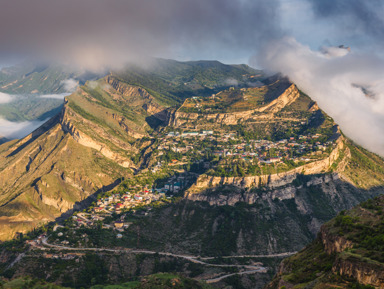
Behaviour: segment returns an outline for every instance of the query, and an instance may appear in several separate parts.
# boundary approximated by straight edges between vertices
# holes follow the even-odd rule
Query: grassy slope
[[[62,110],[63,100],[56,99],[42,98],[32,96],[28,97],[18,98],[10,103],[0,104],[0,116],[10,121],[15,121],[42,120],[52,117],[58,113]]]
[[[226,65],[216,61],[179,62],[172,60],[156,59],[150,66],[150,68],[146,69],[135,67],[116,73],[116,75],[120,80],[132,85],[137,85],[146,89],[164,105],[173,105],[179,103],[185,99],[197,95],[208,96],[227,87],[232,86],[226,82],[229,79],[236,79],[241,86],[250,81],[254,81],[261,77],[261,72],[253,69],[247,66],[242,66]],[[257,75],[256,79],[248,79],[253,75]]]
[[[2,162],[0,170],[0,180],[2,184],[2,193],[0,197],[1,213],[1,232],[0,239],[5,240],[17,231],[25,231],[47,220],[51,220],[67,210],[76,202],[80,201],[104,185],[109,185],[121,177],[130,175],[130,170],[121,167],[94,150],[80,145],[73,140],[68,134],[64,134],[57,125],[14,155],[9,157],[9,149],[17,149],[17,144],[5,144],[0,146],[0,150],[5,149],[0,155]]]
[[[335,274],[334,268],[339,258],[344,259],[356,264],[356,266],[364,267],[370,264],[382,269],[384,269],[384,228],[382,214],[383,216],[384,196],[364,202],[359,206],[347,212],[344,211],[331,221],[324,225],[327,232],[332,236],[337,236],[352,242],[354,249],[346,249],[339,253],[327,254],[324,248],[323,241],[320,237],[303,250],[296,255],[284,260],[281,266],[282,270],[281,274],[277,275],[268,288],[281,288],[278,284],[296,288],[324,288],[330,288],[335,286],[337,288],[374,288],[367,286],[359,285],[354,279],[344,275]]]
[[[61,93],[65,91],[62,81],[72,77],[73,73],[64,71],[63,69],[56,67],[40,66],[40,67],[29,64],[24,64],[19,66],[3,69],[0,73],[0,90],[7,93],[16,94],[27,94],[35,91],[41,94],[52,93]]]
[[[365,149],[349,140],[346,143],[351,155],[351,157],[343,173],[347,180],[355,185],[360,188],[367,189],[382,186],[384,182],[384,160],[379,156]]]

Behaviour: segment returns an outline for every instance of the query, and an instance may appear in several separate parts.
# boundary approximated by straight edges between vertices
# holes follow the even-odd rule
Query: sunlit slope
[[[145,136],[150,128],[145,119],[160,108],[151,98],[149,94],[138,88],[131,88],[126,92],[116,90],[103,78],[99,83],[92,83],[92,89],[86,86],[81,88],[74,94],[68,98],[60,115],[53,119],[46,125],[22,140],[4,144],[1,148],[0,182],[2,186],[2,191],[0,196],[2,233],[1,239],[9,238],[12,234],[18,231],[24,231],[45,221],[52,220],[68,210],[72,209],[75,203],[85,199],[99,190],[111,188],[121,178],[129,177],[135,169],[135,165],[132,159],[138,150],[134,147],[133,143],[137,137]]]

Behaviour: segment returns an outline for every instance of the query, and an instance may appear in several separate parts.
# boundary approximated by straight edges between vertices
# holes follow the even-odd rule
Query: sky
[[[142,63],[150,56],[184,60],[216,59],[226,63],[246,63],[272,73],[280,72],[290,78],[301,89],[319,103],[322,108],[338,122],[345,133],[360,144],[384,156],[384,102],[383,87],[384,58],[382,50],[384,39],[384,1],[378,0],[172,0],[0,0],[0,66],[16,59],[30,58],[41,61],[49,61],[94,71],[122,67],[125,63],[134,61]],[[350,47],[350,51],[343,48],[338,48],[339,44]],[[364,91],[369,91],[370,98],[365,95]]]

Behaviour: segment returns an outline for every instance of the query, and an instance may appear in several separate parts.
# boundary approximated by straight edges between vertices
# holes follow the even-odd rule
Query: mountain
[[[28,62],[23,62],[19,64],[1,69],[0,74],[0,91],[3,92],[14,95],[37,94],[58,94],[67,92],[66,82],[69,78],[83,85],[87,80],[101,78],[105,73],[97,74],[89,72],[85,72],[67,67],[57,66],[58,65],[39,64]]]
[[[298,254],[283,261],[275,278],[266,288],[384,288],[384,251],[383,244],[384,233],[383,218],[384,196],[382,196],[365,202],[351,210],[342,212],[335,218],[321,227],[319,237]]]
[[[0,239],[4,240],[12,236],[15,232],[24,231],[59,216],[67,211],[72,209],[75,203],[83,200],[95,193],[111,189],[120,182],[122,178],[129,178],[138,167],[137,154],[151,142],[136,140],[148,137],[153,128],[166,121],[167,112],[163,102],[171,100],[161,93],[150,95],[146,89],[120,81],[113,73],[99,80],[87,83],[66,99],[62,111],[43,126],[25,138],[6,143],[0,147],[1,163],[0,181],[2,188],[0,199],[1,228]],[[235,68],[236,73],[248,71]],[[217,74],[227,76],[226,72],[218,72]]]
[[[161,59],[152,59],[147,68],[130,65],[124,70],[113,75],[126,83],[143,87],[166,104],[177,104],[187,97],[195,95],[209,95],[225,87],[252,84],[257,86],[259,78],[263,75],[261,71],[257,71],[245,65],[225,65],[216,61],[181,62]],[[72,91],[76,84],[84,85],[87,80],[97,80],[108,73],[95,73],[56,66],[25,62],[15,66],[4,68],[0,72],[0,91],[12,95],[12,101],[0,104],[0,115],[10,121],[44,120],[53,116],[61,111],[63,103],[61,96],[68,95],[68,91]],[[46,94],[46,97],[39,97]]]
[[[219,287],[248,288],[262,288],[272,277],[281,259],[301,249],[315,238],[320,226],[342,211],[383,193],[384,173],[384,159],[360,147],[344,136],[337,124],[294,84],[279,76],[269,77],[246,66],[225,65],[215,61],[183,62],[157,59],[151,66],[143,68],[131,66],[124,70],[111,72],[97,80],[87,81],[65,100],[61,112],[24,139],[11,141],[0,146],[0,240],[7,240],[18,235],[18,240],[3,244],[0,255],[3,264],[0,268],[0,274],[9,278],[30,276],[78,288],[106,281],[117,284],[136,276],[143,276],[161,272],[177,272],[201,280],[209,280]],[[39,243],[45,230],[52,251],[30,246],[32,239]],[[64,245],[76,250],[75,255],[65,252],[53,253]],[[100,205],[108,207],[107,216],[99,217]],[[56,219],[60,225],[40,226]],[[118,230],[116,222],[125,222],[124,230]],[[73,216],[63,223],[63,219],[85,209],[81,214]],[[142,204],[143,199],[154,198],[152,203]],[[122,205],[134,202],[132,206],[119,210]],[[104,264],[95,268],[90,264]]]

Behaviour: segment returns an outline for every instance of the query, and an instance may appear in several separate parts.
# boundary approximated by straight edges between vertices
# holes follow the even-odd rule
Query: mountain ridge
[[[73,212],[85,209],[92,211],[110,194],[126,194],[142,188],[158,197],[164,193],[164,199],[146,207],[124,211],[110,217],[120,218],[127,213],[132,221],[117,240],[114,229],[103,228],[103,222],[100,226],[79,228],[88,235],[80,239],[84,246],[91,247],[97,244],[118,244],[122,247],[199,256],[273,255],[299,250],[315,238],[320,226],[338,213],[383,192],[384,178],[384,159],[363,149],[344,136],[335,122],[311,99],[286,79],[277,77],[264,79],[255,71],[242,67],[238,86],[222,86],[232,68],[215,63],[183,64],[162,60],[161,66],[154,71],[148,70],[113,72],[100,79],[86,82],[65,100],[61,113],[25,138],[0,145],[0,183],[2,187],[0,198],[0,239],[5,240],[24,234],[48,222],[70,217]],[[110,264],[110,275],[114,282],[124,281],[123,274],[135,274],[131,270],[117,274],[115,263],[123,262],[129,267],[135,266],[147,274],[157,273],[158,257],[150,257],[142,263],[133,258],[115,260],[106,255],[99,258]],[[50,263],[50,258],[43,257],[40,265],[28,257],[24,261],[25,269],[17,265],[12,269],[17,277],[39,271],[39,275],[54,281],[45,265]],[[250,288],[261,288],[261,283],[243,276],[238,279]],[[80,257],[81,267],[72,281],[76,283],[88,257]],[[275,271],[278,260],[268,261],[270,275]],[[179,272],[191,274],[188,265],[178,267]],[[60,280],[65,280],[66,271],[59,269]],[[56,233],[52,233],[52,242],[62,240]],[[212,67],[201,75],[201,66]],[[78,229],[66,228],[70,232],[76,235]],[[4,258],[14,258],[5,251]],[[7,274],[11,274],[7,268],[0,269]],[[187,72],[176,77],[185,68]]]

